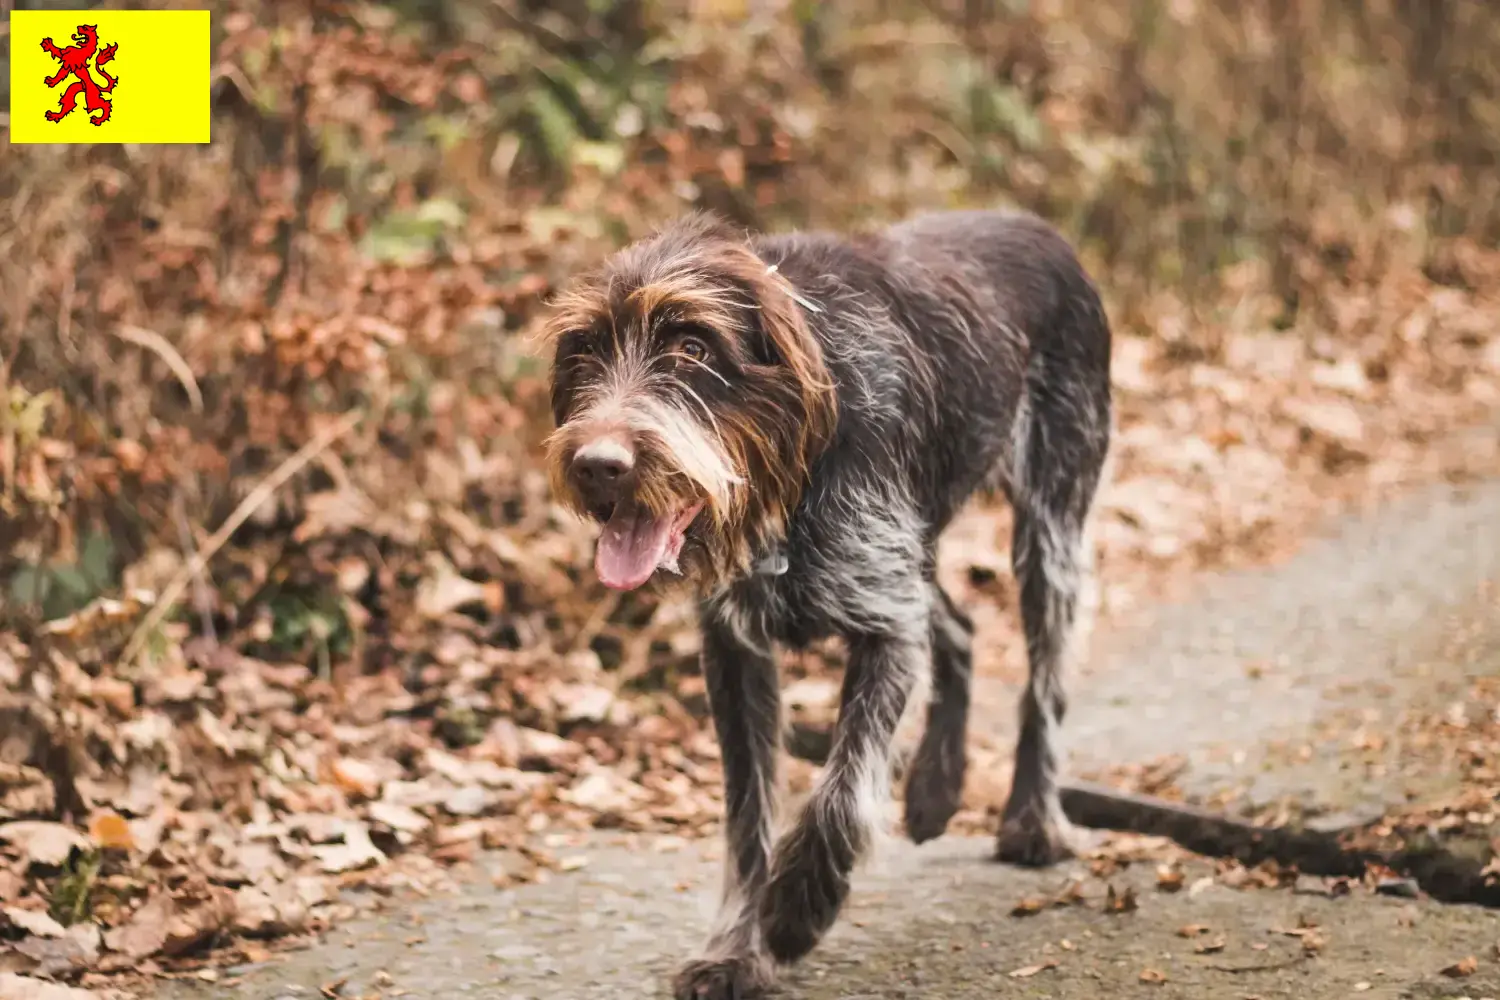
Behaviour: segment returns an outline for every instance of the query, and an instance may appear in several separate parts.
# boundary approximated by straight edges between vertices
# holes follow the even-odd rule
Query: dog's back
[[[998,486],[1013,494],[1034,415],[1062,408],[1072,412],[1055,422],[1096,427],[1090,441],[1074,441],[1066,431],[1050,448],[1098,450],[1107,446],[1110,400],[1108,376],[1111,335],[1098,294],[1068,243],[1049,225],[1030,213],[1007,211],[949,211],[922,214],[878,232],[852,238],[818,233],[760,237],[756,246],[822,312],[813,324],[839,389],[841,453],[857,452],[883,466],[879,474],[910,479],[934,536],[977,489]]]

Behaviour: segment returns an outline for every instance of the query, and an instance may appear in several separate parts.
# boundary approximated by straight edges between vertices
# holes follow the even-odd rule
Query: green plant
[[[49,903],[49,914],[61,925],[70,926],[88,919],[92,912],[92,895],[102,863],[102,854],[98,851],[76,851],[67,863],[53,888]]]

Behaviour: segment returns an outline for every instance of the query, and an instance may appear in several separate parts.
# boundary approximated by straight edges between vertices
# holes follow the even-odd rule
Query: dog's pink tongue
[[[596,548],[596,571],[601,581],[608,587],[619,590],[630,590],[639,587],[649,579],[665,556],[671,534],[672,518],[654,517],[650,512],[627,503],[620,503],[604,527]]]

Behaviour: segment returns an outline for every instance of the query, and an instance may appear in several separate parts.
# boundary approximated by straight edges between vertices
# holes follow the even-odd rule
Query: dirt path
[[[1374,517],[1348,520],[1309,542],[1294,558],[1275,568],[1227,575],[1208,581],[1194,601],[1162,607],[1126,632],[1097,636],[1092,660],[1070,685],[1074,695],[1065,729],[1074,773],[1171,754],[1184,754],[1190,762],[1181,782],[1188,791],[1206,794],[1231,786],[1246,788],[1252,802],[1291,795],[1323,809],[1355,809],[1399,802],[1411,791],[1397,771],[1350,770],[1339,742],[1360,722],[1376,730],[1404,709],[1446,706],[1474,672],[1500,667],[1500,487],[1500,482],[1425,489],[1394,503]],[[1018,687],[981,679],[975,692],[975,737],[1003,747],[1011,745]],[[1393,760],[1402,748],[1393,741],[1385,750]],[[1452,642],[1462,632],[1466,640],[1462,652]]]
[[[1220,885],[1168,895],[1153,890],[1151,872],[1138,869],[1113,881],[1119,891],[1133,884],[1142,902],[1134,914],[1106,915],[1097,903],[1103,886],[1092,884],[1089,905],[1055,909],[1024,919],[1007,915],[1021,897],[1057,893],[1070,871],[1020,872],[984,861],[988,841],[946,837],[919,850],[901,844],[859,882],[846,918],[808,962],[786,977],[787,996],[807,1000],[976,1000],[998,996],[1050,998],[1140,997],[1209,998],[1482,997],[1500,994],[1500,976],[1489,949],[1500,934],[1500,915],[1479,909],[1384,899],[1335,899],[1283,890],[1236,891]],[[344,925],[322,945],[246,976],[239,986],[178,985],[168,996],[315,1000],[321,987],[346,978],[340,996],[474,997],[489,1000],[620,1000],[662,997],[660,984],[677,959],[698,943],[718,866],[702,844],[663,854],[642,841],[638,846],[585,846],[588,868],[541,886],[497,893],[480,876],[452,898],[387,903],[386,914]],[[1460,983],[1443,977],[1440,970],[1472,953],[1484,961],[1479,972]],[[1279,932],[1313,922],[1325,943],[1317,957],[1306,956],[1301,939]],[[1025,979],[1010,974],[1050,960],[1059,964]],[[1207,933],[1189,940],[1177,932],[1188,924],[1206,925]],[[1223,951],[1200,955],[1194,949],[1223,938]],[[1140,981],[1147,969],[1167,976],[1160,986]],[[1189,885],[1207,869],[1188,867]]]
[[[1184,786],[1202,794],[1236,783],[1265,798],[1296,792],[1323,809],[1344,809],[1399,800],[1413,790],[1399,769],[1352,765],[1341,750],[1349,729],[1324,723],[1353,718],[1377,725],[1404,704],[1446,705],[1475,671],[1500,672],[1500,611],[1486,581],[1500,581],[1500,483],[1427,491],[1316,542],[1283,567],[1216,579],[1191,603],[1166,608],[1137,630],[1099,638],[1094,666],[1080,677],[1068,725],[1076,771],[1171,753],[1188,755]],[[1029,919],[1009,916],[1018,899],[1056,893],[1083,864],[1032,874],[988,863],[988,840],[950,836],[920,849],[897,841],[859,881],[847,917],[810,961],[787,977],[788,995],[813,1000],[1015,997],[1475,998],[1500,996],[1500,913],[1364,895],[1328,898],[1310,881],[1299,890],[1234,890],[1212,881],[1193,887],[1206,869],[1189,868],[1183,892],[1159,893],[1148,865],[1112,877],[1117,890],[1134,884],[1141,904],[1135,913],[1107,915],[1099,904],[1104,882],[1086,879],[1088,905],[1051,908]],[[568,1000],[662,996],[662,976],[700,940],[717,876],[716,845],[599,837],[555,851],[588,859],[584,868],[541,885],[502,890],[491,887],[490,859],[477,863],[451,897],[381,900],[382,913],[345,924],[323,943],[263,967],[238,971],[211,988],[197,982],[168,986],[166,996],[262,999],[318,997],[321,986],[346,978],[339,995]],[[1005,741],[1016,692],[992,682],[977,693],[976,725],[984,736]],[[1309,956],[1300,938],[1281,931],[1316,924],[1323,948]],[[1472,954],[1479,970],[1463,980],[1440,971]],[[1187,924],[1207,925],[1207,933],[1189,940],[1177,932]],[[1011,973],[1054,960],[1058,964],[1026,977]],[[1197,947],[1223,938],[1223,949],[1199,954]],[[1159,985],[1141,981],[1147,970],[1166,976]]]

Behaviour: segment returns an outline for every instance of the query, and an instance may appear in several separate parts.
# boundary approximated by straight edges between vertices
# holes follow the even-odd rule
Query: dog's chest
[[[742,621],[753,624],[770,639],[790,649],[801,649],[842,631],[840,624],[817,595],[828,588],[810,568],[782,556],[761,562],[751,576],[738,582],[726,597],[726,606]]]

